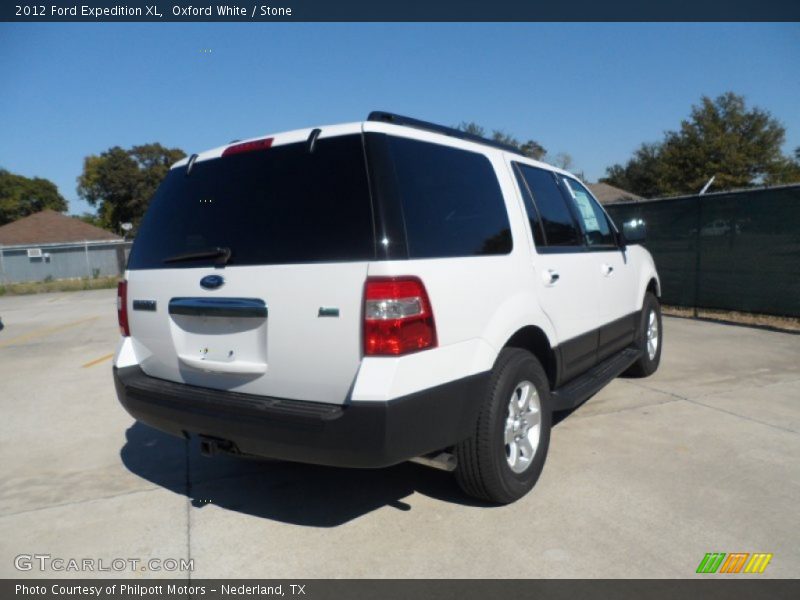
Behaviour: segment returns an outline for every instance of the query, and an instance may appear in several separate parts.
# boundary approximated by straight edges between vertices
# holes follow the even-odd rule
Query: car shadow
[[[437,500],[474,507],[490,507],[494,506],[467,497],[459,488],[453,474],[411,463],[404,463],[390,468],[373,470],[347,469],[220,455],[209,457],[201,455],[197,438],[186,440],[172,436],[137,422],[126,431],[126,442],[120,452],[122,462],[130,472],[157,485],[188,497],[194,507],[199,508],[209,505],[281,522],[312,527],[334,527],[386,506],[403,511],[412,510],[412,506],[402,500],[416,492]]]

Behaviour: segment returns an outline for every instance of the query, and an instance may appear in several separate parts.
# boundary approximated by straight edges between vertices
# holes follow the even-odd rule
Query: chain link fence
[[[0,283],[18,283],[83,278],[95,279],[104,276],[115,276],[123,273],[127,262],[127,258],[132,242],[121,241],[101,241],[15,246],[0,246]]]
[[[634,219],[643,219],[648,227],[645,245],[653,255],[661,279],[663,303],[678,306],[730,310],[785,316],[800,316],[800,184],[788,186],[690,196],[640,202],[621,203],[605,206],[617,224]]]

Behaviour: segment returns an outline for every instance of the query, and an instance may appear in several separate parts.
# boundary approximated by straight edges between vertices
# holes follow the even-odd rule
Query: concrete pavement
[[[109,363],[117,340],[114,290],[0,298],[0,314],[6,327],[0,334],[0,577],[82,576],[80,572],[17,571],[13,558],[20,554],[46,554],[63,559],[193,559],[192,577],[487,577],[692,577],[705,552],[769,552],[775,555],[762,577],[800,576],[800,522],[796,508],[800,492],[800,347],[799,335],[665,317],[662,368],[651,379],[618,379],[554,427],[547,467],[532,494],[508,507],[486,507],[463,496],[450,475],[408,463],[380,471],[353,471],[275,462],[200,457],[196,444],[170,437],[136,423],[117,405]],[[98,575],[147,577],[188,576],[188,572],[137,571],[105,572]]]

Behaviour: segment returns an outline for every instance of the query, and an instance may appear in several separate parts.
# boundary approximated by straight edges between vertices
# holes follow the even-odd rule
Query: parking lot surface
[[[196,443],[167,436],[133,421],[116,401],[111,374],[111,357],[117,342],[114,290],[97,291],[0,298],[0,315],[6,327],[0,334],[0,577],[86,576],[80,572],[16,570],[13,559],[20,554],[48,554],[54,557],[110,561],[115,558],[192,559],[192,578],[221,577],[309,578],[350,577],[539,578],[691,577],[706,552],[766,552],[774,555],[762,577],[800,576],[800,335],[665,317],[663,358],[659,372],[649,379],[618,379],[558,423],[553,431],[548,462],[532,494],[505,508],[482,505],[463,496],[450,474],[409,463],[378,471],[358,471],[200,455]],[[141,577],[189,576],[189,572],[137,571],[103,572],[94,575]]]

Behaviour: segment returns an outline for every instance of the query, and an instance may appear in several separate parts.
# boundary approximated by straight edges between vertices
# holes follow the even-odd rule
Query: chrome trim
[[[169,314],[217,317],[246,317],[265,318],[269,315],[266,303],[262,299],[248,298],[189,298],[181,297],[171,299],[168,308]]]

